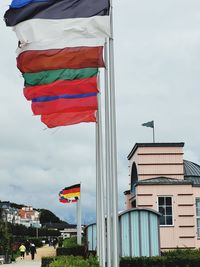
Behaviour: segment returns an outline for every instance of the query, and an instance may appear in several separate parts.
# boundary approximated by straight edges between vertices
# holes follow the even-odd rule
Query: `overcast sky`
[[[136,142],[152,142],[152,129],[140,126],[143,122],[155,120],[156,142],[185,142],[184,153],[184,158],[195,162],[200,163],[200,70],[200,0],[169,0],[165,1],[155,0],[122,0],[113,0],[114,4],[115,71],[116,75],[117,142],[118,152],[119,211],[124,209],[124,200],[123,191],[129,189],[129,177],[127,156]],[[1,82],[0,91],[0,200],[6,200],[27,205],[31,205],[36,208],[48,208],[61,218],[71,223],[75,223],[75,204],[66,205],[59,203],[57,193],[64,187],[82,181],[82,211],[83,223],[92,223],[95,219],[95,124],[83,124],[51,130],[45,128],[38,117],[32,115],[30,104],[23,96],[23,80],[20,73],[16,68],[15,53],[17,39],[11,29],[6,27],[3,20],[3,15],[10,1],[2,0],[0,4],[0,40],[0,78]]]

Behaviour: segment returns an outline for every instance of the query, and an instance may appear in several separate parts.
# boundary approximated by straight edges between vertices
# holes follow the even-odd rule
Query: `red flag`
[[[32,110],[35,116],[36,115],[48,115],[54,113],[60,113],[75,112],[91,110],[97,110],[98,103],[97,102],[97,93],[87,93],[89,94],[75,95],[72,96],[66,95],[51,97],[45,97],[37,98],[32,100]]]
[[[92,67],[104,67],[103,56],[103,47],[74,47],[70,48],[59,49],[37,50],[31,50],[23,52],[17,57],[17,66],[19,70],[23,73],[36,72],[59,69],[76,69]]]
[[[77,112],[61,113],[56,113],[48,115],[42,115],[41,117],[41,121],[45,124],[46,124],[48,128],[52,128],[60,126],[66,126],[80,123],[85,122],[96,122],[96,111],[92,110],[88,110],[88,111]]]
[[[32,99],[41,97],[46,96],[55,96],[67,94],[71,95],[78,94],[84,94],[94,92],[98,92],[97,83],[97,78],[96,76],[94,77],[86,78],[74,80],[60,80],[47,84],[32,86],[28,86],[24,88],[24,94],[27,100],[32,100]]]

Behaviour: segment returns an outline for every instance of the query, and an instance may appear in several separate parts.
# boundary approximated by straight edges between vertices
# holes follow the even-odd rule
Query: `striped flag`
[[[80,197],[80,184],[77,184],[73,185],[69,187],[67,187],[63,189],[59,192],[59,201],[63,203],[68,203],[77,202]]]
[[[105,67],[103,56],[103,47],[105,42],[105,38],[110,37],[110,0],[104,0],[99,1],[89,0],[12,0],[11,4],[4,16],[6,25],[12,27],[19,40],[17,52],[17,66],[23,75],[25,87],[24,92],[25,97],[31,102],[31,107],[34,115],[40,115],[42,122],[50,128],[77,124],[83,122],[96,122],[96,113],[98,109],[97,95],[99,91],[97,87],[97,82],[98,68]]]

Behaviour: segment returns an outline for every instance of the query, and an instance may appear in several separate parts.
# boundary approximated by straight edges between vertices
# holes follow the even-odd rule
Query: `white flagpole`
[[[101,249],[101,265],[99,266],[105,267],[105,212],[104,193],[104,170],[103,165],[104,167],[103,160],[103,150],[102,123],[101,104],[101,95],[99,92],[98,99],[98,126],[99,146],[99,188],[100,194],[99,192],[100,202],[100,219],[101,231],[100,235]]]
[[[101,253],[100,250],[100,231],[99,216],[100,212],[99,203],[99,151],[98,153],[99,147],[98,129],[98,118],[97,116],[96,129],[95,127],[96,144],[96,226],[97,244],[97,256],[99,257]]]
[[[106,168],[106,213],[107,237],[106,241],[107,249],[106,251],[107,253],[106,257],[107,267],[111,267],[111,244],[112,236],[111,238],[112,230],[112,224],[111,203],[111,194],[110,196],[111,188],[111,145],[110,147],[111,141],[110,118],[110,104],[109,106],[110,100],[110,92],[108,84],[109,84],[109,78],[108,71],[109,67],[108,56],[108,44],[106,41],[104,48],[104,58],[106,65],[104,74],[105,76],[105,146],[106,154],[105,152]]]
[[[117,152],[116,131],[116,118],[115,97],[115,87],[114,66],[114,52],[113,31],[113,11],[112,0],[110,0],[111,8],[110,16],[111,18],[111,38],[109,38],[109,65],[110,87],[110,116],[111,122],[110,120],[111,126],[111,149],[112,155],[111,160],[112,182],[112,224],[113,230],[112,228],[113,233],[112,238],[113,236],[113,241],[112,262],[112,266],[118,267],[119,265],[118,232],[118,190],[117,169]]]
[[[77,202],[77,244],[80,245],[81,245],[81,196]]]

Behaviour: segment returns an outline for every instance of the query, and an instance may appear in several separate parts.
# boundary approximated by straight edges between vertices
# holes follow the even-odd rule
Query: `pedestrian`
[[[20,253],[21,257],[21,259],[24,259],[24,255],[25,255],[26,248],[23,243],[22,243],[19,248]]]
[[[25,244],[26,250],[26,255],[29,255],[30,248],[30,244],[29,240],[26,240]]]
[[[31,243],[30,246],[31,259],[34,260],[35,256],[36,252],[37,254],[36,248],[34,243]]]
[[[55,249],[58,242],[56,238],[54,238],[53,241],[53,245],[54,249]]]

